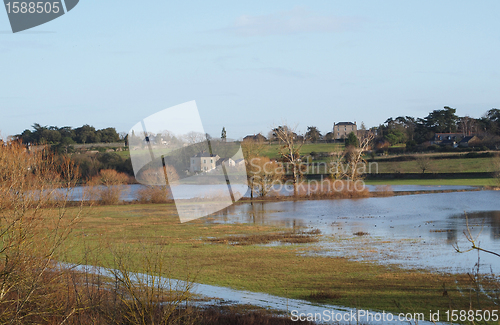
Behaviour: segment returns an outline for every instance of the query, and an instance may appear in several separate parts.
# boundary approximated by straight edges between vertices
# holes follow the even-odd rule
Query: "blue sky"
[[[303,131],[309,126],[315,125],[324,133],[330,131],[335,121],[364,121],[367,126],[374,126],[384,122],[386,118],[404,115],[423,117],[433,110],[448,106],[457,108],[457,114],[479,117],[492,107],[500,108],[500,26],[498,1],[416,1],[410,4],[400,1],[277,1],[268,2],[212,1],[103,1],[82,0],[73,10],[60,18],[24,32],[12,34],[6,12],[0,13],[0,107],[2,114],[0,129],[4,136],[18,133],[34,124],[78,127],[85,123],[100,128],[111,126],[126,132],[138,121],[163,109],[196,99],[205,130],[218,137],[222,126],[226,127],[228,137],[235,138],[259,132],[266,134],[271,127],[286,122]]]

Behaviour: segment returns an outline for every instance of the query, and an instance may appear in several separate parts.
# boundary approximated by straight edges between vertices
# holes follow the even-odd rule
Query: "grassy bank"
[[[494,186],[498,186],[498,180],[494,178],[478,178],[474,179],[400,179],[378,180],[367,180],[364,182],[368,185],[415,185],[438,186],[454,185],[459,186],[483,186],[487,187]]]
[[[110,259],[109,247],[121,246],[130,248],[131,254],[137,254],[153,247],[162,247],[165,252],[164,257],[171,260],[170,267],[164,275],[181,279],[194,274],[196,282],[267,293],[281,296],[354,307],[397,312],[423,312],[427,314],[430,309],[468,309],[470,304],[474,307],[476,303],[469,295],[472,283],[467,275],[436,274],[425,271],[411,271],[398,268],[354,261],[339,257],[301,256],[304,243],[281,245],[260,245],[262,236],[276,239],[283,229],[255,224],[238,224],[226,225],[206,223],[206,218],[179,225],[175,212],[175,206],[168,205],[131,205],[95,207],[80,224],[68,243],[69,253],[61,257],[70,262],[89,263],[81,257],[99,255],[101,261]],[[311,233],[312,239],[335,241],[339,238],[324,238],[319,234]],[[493,308],[493,304],[481,296],[482,308]],[[235,240],[236,236],[245,236],[244,244]],[[136,265],[137,271],[141,271],[141,265]]]
[[[432,159],[428,161],[426,168],[426,172],[441,173],[488,172],[495,172],[497,167],[495,163],[495,158],[460,158],[458,159]],[[418,173],[422,171],[418,161],[376,161],[378,165],[378,172],[383,173]]]

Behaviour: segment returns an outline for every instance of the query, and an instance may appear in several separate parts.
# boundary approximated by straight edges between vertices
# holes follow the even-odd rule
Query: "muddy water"
[[[318,229],[322,231],[321,241],[304,248],[303,254],[318,254],[326,256],[345,256],[360,260],[368,260],[388,264],[397,264],[406,267],[456,272],[470,271],[478,261],[478,252],[457,253],[454,247],[465,250],[471,246],[463,232],[467,229],[466,212],[468,217],[470,231],[482,248],[500,252],[500,191],[475,191],[432,194],[424,194],[377,198],[335,200],[291,201],[278,202],[250,203],[235,205],[213,216],[205,218],[207,223],[248,223],[278,225],[294,229]],[[482,271],[500,272],[500,258],[482,252],[479,256],[479,264]]]

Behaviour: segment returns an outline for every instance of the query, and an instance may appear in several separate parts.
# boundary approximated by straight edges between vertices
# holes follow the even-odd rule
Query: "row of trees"
[[[472,135],[478,135],[482,137],[491,137],[500,136],[500,109],[493,108],[489,110],[480,118],[473,118],[469,116],[457,116],[455,108],[445,106],[443,109],[431,111],[426,117],[421,118],[409,116],[390,117],[382,124],[377,127],[370,128],[371,132],[377,135],[379,141],[384,140],[388,142],[392,145],[399,144],[407,144],[412,145],[421,144],[432,139],[436,133],[461,133],[465,136]],[[322,134],[320,130],[315,126],[308,126],[306,132],[303,136],[294,133],[295,138],[301,141],[308,141],[314,143],[320,141],[334,141],[336,138],[333,132]],[[268,140],[274,142],[280,142],[274,129],[268,133],[267,138],[260,134],[253,136],[253,140]],[[358,133],[363,133],[368,130],[362,122],[358,129]]]
[[[32,124],[32,130],[28,129],[24,130],[21,134],[15,136],[25,144],[50,144],[54,145],[61,144],[63,145],[93,143],[107,143],[125,141],[125,135],[119,135],[115,128],[110,127],[97,130],[93,126],[85,125],[77,128],[50,126],[42,126],[38,123]]]
[[[387,141],[392,145],[405,143],[410,146],[423,143],[432,139],[436,133],[460,133],[464,136],[477,135],[484,137],[491,137],[500,136],[500,110],[495,108],[486,112],[483,117],[478,119],[467,116],[460,117],[456,113],[456,109],[446,106],[442,109],[433,111],[423,118],[417,118],[409,116],[401,116],[394,118],[389,118],[382,124],[378,126],[375,130],[379,138]]]
[[[308,126],[306,131],[304,135],[297,134],[295,131],[292,131],[293,135],[297,140],[302,141],[306,141],[314,143],[321,141],[335,141],[337,138],[333,132],[329,132],[323,135],[319,129],[315,126]],[[275,142],[279,142],[280,140],[276,133],[274,129],[268,133],[268,139],[267,139],[261,135],[254,136],[254,140],[257,140],[257,136],[261,137],[265,140],[267,140]],[[360,130],[367,131],[363,122],[360,127]]]

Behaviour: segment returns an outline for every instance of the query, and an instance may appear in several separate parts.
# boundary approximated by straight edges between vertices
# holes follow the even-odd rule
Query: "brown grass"
[[[305,298],[311,300],[320,302],[323,301],[328,301],[341,299],[343,297],[338,293],[334,292],[331,290],[319,290],[321,291],[317,291],[313,292]]]
[[[247,245],[268,244],[273,242],[288,243],[298,244],[303,243],[310,243],[317,242],[318,238],[312,235],[317,235],[321,232],[317,229],[307,232],[298,232],[300,233],[289,232],[273,234],[257,234],[253,235],[231,236],[227,236],[219,238],[211,238],[206,240],[209,242],[218,244],[239,245]]]
[[[322,198],[326,199],[331,198],[362,198],[370,196],[368,190],[361,181],[355,182],[343,180],[337,180],[325,179],[327,180],[318,181],[312,180],[307,183],[304,182],[298,185],[298,197],[309,198]]]
[[[279,325],[308,324],[315,324],[308,321],[292,321],[290,317],[276,315],[269,311],[263,310],[255,310],[255,308],[248,310],[244,310],[241,306],[218,307],[212,307],[199,312],[199,316],[196,322],[199,325],[268,325],[272,324]]]

